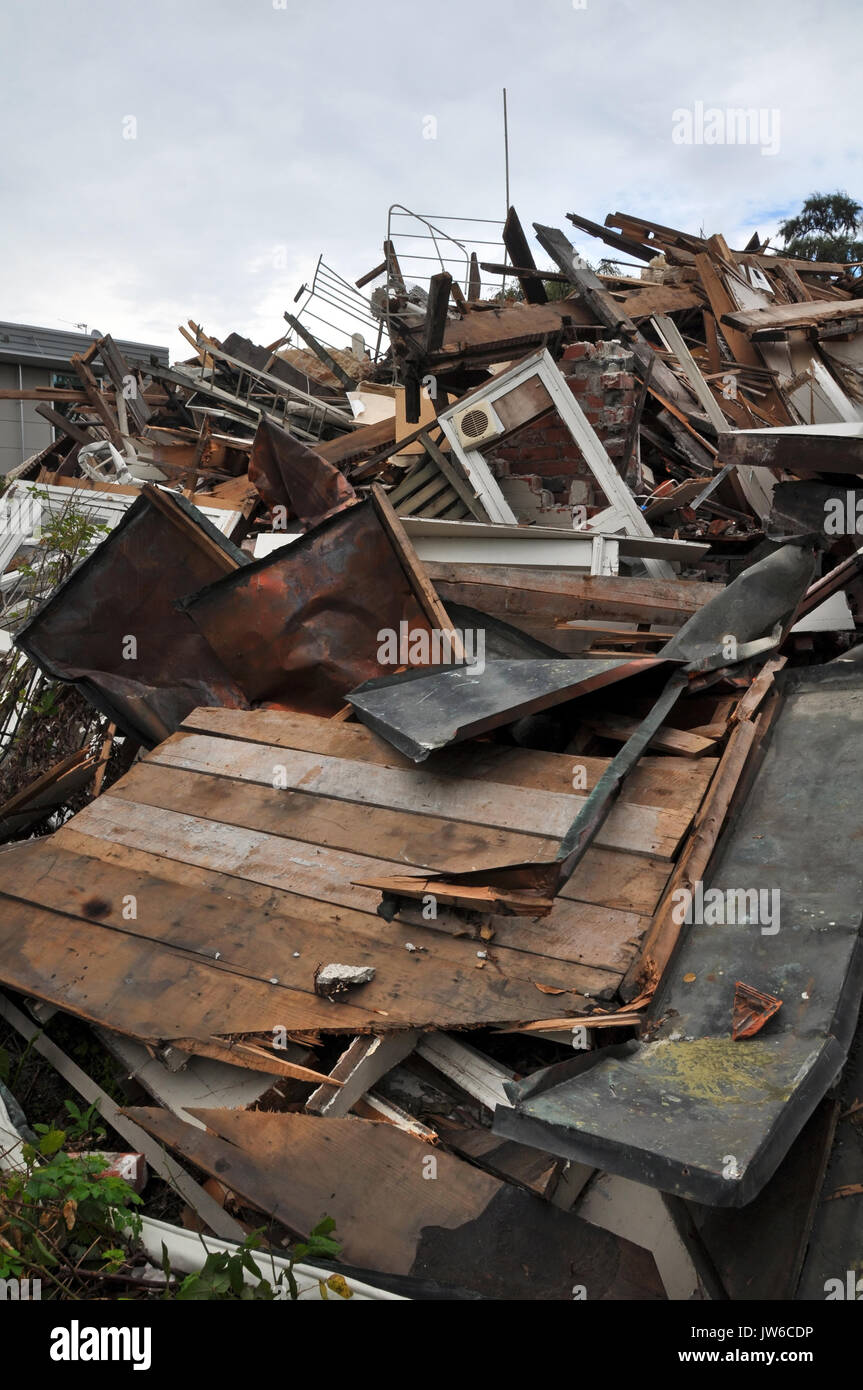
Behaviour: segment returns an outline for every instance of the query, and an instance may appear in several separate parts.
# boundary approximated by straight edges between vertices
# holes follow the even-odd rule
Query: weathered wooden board
[[[388,924],[378,913],[380,895],[361,881],[410,873],[463,871],[552,858],[585,796],[608,766],[608,759],[585,759],[485,743],[458,750],[419,770],[362,726],[279,713],[197,710],[186,725],[51,837],[4,850],[0,916],[0,980],[94,1022],[144,1041],[187,1039],[203,1053],[241,1034],[271,1035],[274,1029],[355,1034],[415,1028],[460,1029],[568,1016],[583,1011],[585,995],[610,997],[635,961],[676,852],[712,775],[712,759],[645,758],[593,846],[546,918],[500,917],[469,922],[442,907],[439,920],[407,915]],[[335,961],[374,966],[374,980],[335,1003],[315,993],[316,968]],[[278,1072],[278,1058],[261,1051],[262,1064]],[[574,767],[582,768],[584,786],[573,792]],[[229,1060],[255,1065],[245,1053]]]
[[[216,738],[179,731],[149,755],[152,762],[329,799],[407,812],[426,813],[458,822],[514,829],[536,835],[563,838],[587,797],[572,791],[572,772],[569,793],[541,791],[492,782],[440,776],[418,768],[408,772],[319,754]],[[596,844],[661,858],[672,858],[691,820],[690,812],[623,803],[614,808],[596,838]]]
[[[133,1120],[298,1235],[306,1235],[326,1215],[332,1217],[344,1260],[366,1269],[423,1278],[447,1287],[469,1289],[493,1299],[573,1300],[573,1285],[582,1285],[589,1299],[663,1298],[653,1259],[643,1250],[490,1175],[387,1124],[354,1118],[328,1119],[309,1115],[203,1109],[192,1112],[208,1126],[207,1135],[164,1111],[142,1108],[126,1112]]]
[[[244,711],[202,707],[192,712],[182,725],[184,730],[222,735],[243,740],[416,771],[416,764],[362,724],[338,722],[316,716],[269,710]],[[565,793],[572,792],[574,763],[584,770],[584,791],[589,794],[609,765],[610,758],[577,757],[476,740],[457,748],[433,752],[423,766],[426,771],[442,775]],[[703,796],[714,765],[695,766],[687,759],[672,759],[644,756],[627,780],[621,795],[622,801],[655,806],[669,805],[694,812]]]
[[[403,871],[404,865],[305,844],[129,802],[123,803],[119,813],[110,796],[104,796],[81,813],[76,823],[89,833],[137,849],[142,849],[289,892],[297,897],[301,916],[304,900],[323,900],[336,906],[364,910],[373,926],[372,939],[375,949],[391,940],[395,923],[388,927],[375,913],[381,895],[375,890],[356,886],[363,878],[392,876]],[[549,915],[536,924],[525,918],[499,919],[499,937],[523,953],[596,965],[599,970],[627,969],[626,945],[647,928],[648,922],[632,913],[597,907],[560,898]],[[432,925],[411,927],[408,938],[439,956],[447,953],[449,941],[460,951],[470,942],[445,936]],[[589,974],[568,975],[568,988],[591,989],[597,982]],[[332,950],[349,948],[342,931],[331,945]],[[551,961],[543,959],[546,983],[558,983],[546,977]],[[315,931],[316,949],[323,949],[321,932]],[[352,950],[357,931],[354,927],[349,945]]]
[[[36,844],[14,848],[21,862],[16,891],[23,896],[0,898],[0,973],[9,986],[55,1003],[89,1020],[145,1040],[221,1036],[239,1033],[271,1033],[276,1028],[346,1032],[383,1031],[410,1025],[451,1027],[550,1016],[578,1008],[577,993],[615,985],[618,975],[516,950],[488,952],[496,961],[479,970],[475,942],[369,917],[365,934],[352,921],[349,938],[340,924],[329,926],[280,913],[277,896],[270,909],[247,903],[235,880],[225,877],[217,894],[218,874],[209,878],[209,894],[125,867],[61,852],[48,866],[34,852]],[[314,994],[315,967],[329,960],[343,960],[347,952],[351,964],[375,966],[375,980],[335,1004]],[[565,995],[542,995],[535,981],[571,991]],[[134,895],[137,921],[122,917],[129,895]],[[410,954],[404,947],[408,939],[425,948]]]
[[[612,576],[588,576],[527,567],[519,568],[519,585],[513,585],[511,572],[504,566],[425,561],[425,568],[445,602],[451,600],[472,606],[496,616],[521,615],[528,617],[543,615],[560,619],[585,618],[682,623],[720,591],[720,585],[690,580],[640,579]]]

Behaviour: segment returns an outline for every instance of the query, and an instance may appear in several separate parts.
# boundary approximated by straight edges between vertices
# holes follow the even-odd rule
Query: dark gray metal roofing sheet
[[[84,354],[93,344],[93,335],[17,323],[0,321],[0,360],[36,365],[67,365],[73,353]],[[115,339],[116,345],[128,363],[148,363],[151,356],[155,355],[160,363],[167,365],[170,353],[166,346]]]
[[[863,953],[860,930],[863,907],[863,797],[863,671],[848,663],[793,671],[781,677],[785,701],[761,752],[762,760],[742,806],[724,835],[709,876],[710,888],[779,890],[779,931],[763,932],[760,924],[689,926],[649,1015],[655,1026],[651,1039],[597,1050],[511,1088],[516,1109],[496,1111],[494,1132],[713,1205],[746,1205],[769,1179],[844,1062],[863,992]],[[734,988],[738,979],[784,1003],[755,1037],[731,1040]]]
[[[559,657],[555,659],[513,658],[386,676],[370,680],[349,693],[347,697],[361,721],[415,761],[423,761],[434,750],[487,731],[661,664],[655,657],[578,659]]]

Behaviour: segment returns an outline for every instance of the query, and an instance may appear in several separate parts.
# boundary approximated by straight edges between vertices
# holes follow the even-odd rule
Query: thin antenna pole
[[[510,186],[509,163],[508,127],[507,112],[507,96],[506,87],[503,90],[503,117],[504,131],[505,165],[506,203],[506,211],[508,215],[510,204]]]

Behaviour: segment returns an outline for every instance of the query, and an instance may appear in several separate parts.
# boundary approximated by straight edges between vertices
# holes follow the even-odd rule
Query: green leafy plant
[[[70,1117],[71,1122],[67,1131],[69,1139],[73,1141],[82,1141],[89,1138],[100,1140],[104,1139],[106,1135],[106,1129],[97,1123],[98,1107],[95,1102],[88,1107],[82,1112],[75,1101],[68,1098],[64,1100],[64,1105]]]
[[[187,1275],[176,1288],[172,1288],[172,1275],[168,1251],[162,1243],[162,1266],[168,1282],[163,1297],[187,1301],[231,1300],[250,1301],[274,1301],[283,1297],[286,1283],[292,1300],[299,1298],[299,1287],[294,1272],[295,1264],[309,1258],[334,1258],[342,1247],[331,1235],[335,1225],[333,1218],[325,1217],[304,1241],[294,1246],[289,1252],[287,1265],[281,1276],[272,1282],[264,1276],[252,1252],[258,1250],[263,1228],[254,1231],[233,1251],[209,1251],[200,1270]],[[319,1280],[320,1296],[326,1300],[329,1290],[344,1298],[352,1297],[352,1293],[343,1276],[335,1274],[324,1280]],[[257,1282],[251,1284],[246,1278],[246,1273],[252,1274]]]
[[[111,1273],[129,1258],[129,1250],[120,1245],[130,1246],[141,1234],[141,1220],[133,1210],[142,1200],[125,1180],[104,1172],[104,1159],[97,1155],[71,1155],[62,1151],[66,1132],[40,1123],[35,1126],[38,1144],[23,1143],[20,1151],[24,1166],[20,1171],[0,1172],[0,1278],[36,1275],[48,1283],[57,1297],[74,1298],[89,1296],[88,1276],[101,1274],[107,1262]]]

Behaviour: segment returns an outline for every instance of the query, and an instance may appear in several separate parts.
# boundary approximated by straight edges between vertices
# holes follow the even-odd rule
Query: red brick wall
[[[633,356],[617,341],[596,343],[579,342],[566,347],[558,365],[578,403],[612,459],[621,455],[634,408],[635,380],[632,373]],[[585,503],[589,508],[601,509],[606,503],[594,482],[592,474],[567,429],[554,410],[513,432],[503,443],[485,454],[497,477],[538,475],[559,502]],[[581,484],[570,497],[573,482]]]

